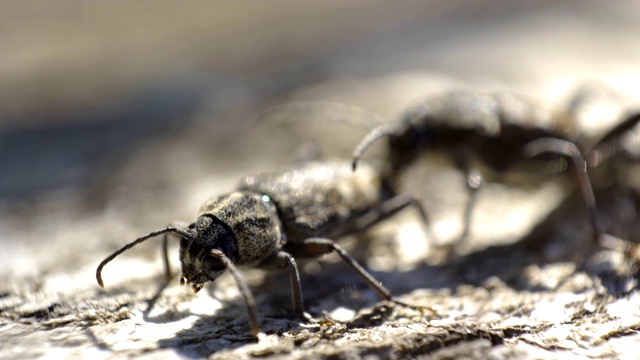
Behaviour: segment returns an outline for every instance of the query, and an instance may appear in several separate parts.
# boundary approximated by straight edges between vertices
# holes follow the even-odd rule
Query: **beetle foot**
[[[436,310],[430,307],[410,304],[395,298],[393,298],[389,301],[391,302],[398,305],[412,309],[419,311],[423,314],[426,312],[430,312],[432,316],[437,316],[438,314]]]
[[[306,323],[307,323],[315,324],[319,322],[311,316],[311,315],[306,312],[302,312],[304,313],[300,314],[300,318]]]

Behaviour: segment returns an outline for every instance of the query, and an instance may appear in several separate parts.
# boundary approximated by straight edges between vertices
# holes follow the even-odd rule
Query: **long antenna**
[[[624,120],[615,126],[611,129],[605,134],[593,145],[588,149],[587,153],[591,152],[596,149],[600,146],[609,142],[615,139],[618,139],[635,127],[640,121],[640,112],[634,111],[627,114]]]
[[[99,286],[104,288],[104,284],[101,275],[103,267],[119,255],[129,249],[149,239],[157,236],[163,234],[171,232],[183,237],[191,237],[192,235],[188,230],[183,228],[171,225],[163,229],[154,231],[135,240],[127,244],[115,252],[110,255],[101,262],[98,267],[96,271],[96,278]]]
[[[373,143],[377,142],[380,138],[396,134],[399,132],[398,128],[392,125],[388,124],[384,124],[375,128],[368,133],[360,142],[353,151],[352,156],[352,167],[354,172],[357,167],[357,163],[363,154]]]

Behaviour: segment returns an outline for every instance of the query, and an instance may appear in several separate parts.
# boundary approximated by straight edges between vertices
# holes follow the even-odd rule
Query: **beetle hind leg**
[[[333,252],[337,253],[344,262],[347,265],[382,299],[399,305],[418,310],[422,312],[426,310],[435,313],[433,309],[427,307],[412,305],[397,299],[391,295],[391,292],[379,281],[375,278],[367,271],[343,248],[332,240],[323,238],[309,238],[300,243],[293,244],[290,251],[292,255],[302,257],[316,257]]]

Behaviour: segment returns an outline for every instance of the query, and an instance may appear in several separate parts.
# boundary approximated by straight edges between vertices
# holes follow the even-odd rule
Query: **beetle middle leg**
[[[413,206],[418,212],[425,227],[430,240],[432,243],[436,243],[436,237],[431,227],[429,214],[423,206],[418,196],[410,194],[400,194],[383,202],[377,207],[366,214],[354,223],[354,231],[361,231],[366,230],[378,223],[391,217],[409,206]]]
[[[276,270],[288,268],[290,277],[292,305],[295,313],[300,317],[307,321],[311,321],[312,320],[310,316],[304,312],[304,303],[299,273],[297,265],[293,256],[285,251],[278,251],[277,253],[260,263],[259,268],[267,270]]]

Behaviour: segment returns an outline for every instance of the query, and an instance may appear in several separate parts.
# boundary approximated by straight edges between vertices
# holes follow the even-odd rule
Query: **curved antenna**
[[[627,115],[625,119],[611,129],[600,138],[592,147],[588,149],[587,153],[589,153],[596,149],[600,146],[618,138],[622,136],[628,132],[640,123],[640,111],[634,111]]]
[[[273,106],[263,111],[257,118],[258,125],[265,123],[276,125],[282,125],[297,122],[322,121],[326,120],[343,123],[358,127],[367,128],[380,125],[387,122],[382,116],[374,112],[359,107],[338,102],[324,101],[298,101],[291,103]]]
[[[221,250],[213,249],[211,251],[211,255],[220,259],[227,268],[233,277],[244,300],[247,308],[251,329],[253,336],[256,337],[259,331],[259,327],[255,310],[255,300],[246,282],[241,276],[232,260],[225,255]]]
[[[191,237],[192,235],[188,230],[180,227],[174,226],[168,226],[166,228],[154,231],[135,240],[127,244],[115,252],[110,255],[101,262],[98,267],[96,271],[96,278],[99,286],[104,288],[104,284],[101,275],[103,267],[119,255],[129,249],[149,239],[157,236],[163,234],[171,232],[183,237]]]
[[[582,154],[575,143],[566,140],[555,138],[541,138],[525,144],[524,151],[528,157],[535,157],[542,154],[549,153],[562,156],[571,160],[574,168],[576,177],[579,184],[588,210],[591,218],[594,235],[598,240],[604,233],[604,229],[599,215],[593,190],[587,171],[587,165]]]
[[[357,164],[365,151],[372,145],[376,142],[383,137],[399,134],[400,130],[395,126],[391,124],[384,124],[375,128],[368,133],[360,142],[353,151],[352,156],[352,167],[354,172],[357,168]]]

